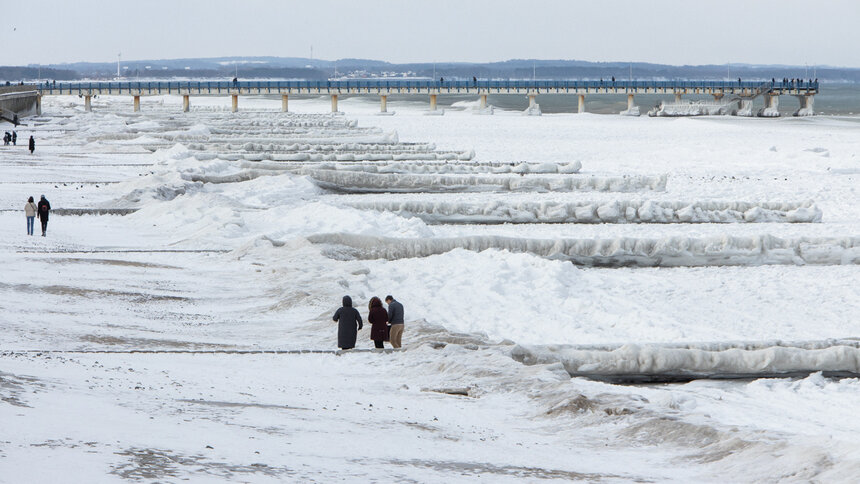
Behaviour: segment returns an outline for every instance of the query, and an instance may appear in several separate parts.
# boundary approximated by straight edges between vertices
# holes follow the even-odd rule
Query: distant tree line
[[[5,83],[6,81],[17,82],[24,80],[28,81],[40,79],[61,80],[72,80],[80,78],[80,74],[73,70],[44,67],[40,68],[36,67],[12,66],[0,66],[0,79]]]

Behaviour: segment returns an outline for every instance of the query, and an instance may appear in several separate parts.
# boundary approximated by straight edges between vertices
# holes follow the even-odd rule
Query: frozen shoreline
[[[858,126],[827,118],[769,121],[748,127],[745,120],[677,120],[663,123],[584,115],[526,117],[497,110],[493,117],[453,112],[437,118],[399,107],[396,117],[379,117],[357,100],[342,101],[350,118],[258,112],[225,113],[202,98],[200,109],[181,116],[172,110],[181,100],[167,97],[162,105],[145,100],[140,114],[131,114],[123,99],[98,98],[93,113],[83,113],[77,97],[47,101],[35,156],[4,149],[0,172],[21,184],[0,195],[3,208],[18,209],[23,195],[46,193],[56,208],[139,208],[128,216],[87,214],[51,218],[48,238],[25,238],[21,213],[0,211],[1,264],[0,416],[9,435],[0,445],[0,474],[43,483],[60,477],[123,483],[136,478],[263,482],[373,479],[468,482],[542,480],[700,482],[785,479],[847,481],[860,472],[860,443],[852,409],[860,391],[857,378],[830,380],[817,373],[804,378],[629,387],[573,378],[565,367],[607,372],[694,368],[699,370],[792,369],[778,361],[831,364],[858,360],[850,351],[810,344],[787,348],[773,342],[858,337],[857,265],[580,269],[569,263],[500,250],[463,250],[392,260],[333,260],[309,239],[339,231],[361,240],[412,240],[406,249],[472,233],[516,233],[519,240],[646,238],[748,240],[769,232],[783,240],[854,240],[860,233],[853,154]],[[209,136],[218,142],[205,147],[216,152],[237,139],[263,151],[292,134],[260,132],[270,119],[294,119],[310,129],[326,123],[333,134],[303,136],[339,150],[362,149],[354,140],[394,141],[429,152],[476,153],[468,163],[490,167],[500,159],[555,165],[555,175],[527,174],[523,179],[559,177],[560,160],[582,160],[582,178],[671,173],[665,192],[638,192],[331,195],[304,177],[253,162],[203,156],[190,146]],[[820,222],[785,224],[780,213],[761,213],[745,224],[575,224],[477,227],[433,225],[386,210],[416,200],[437,206],[454,198],[461,205],[489,200],[498,207],[524,206],[534,198],[565,206],[628,204],[645,199],[677,211],[674,201],[746,212],[775,201],[814,200]],[[263,354],[268,351],[333,349],[331,311],[345,292],[362,304],[371,296],[393,293],[407,309],[406,350],[399,353]],[[369,129],[342,145],[331,144],[352,125]],[[318,100],[297,100],[290,107],[307,112],[324,109]],[[526,367],[510,356],[527,347],[538,364]],[[819,261],[837,256],[832,243],[808,253]],[[38,350],[118,351],[95,354],[20,353]],[[354,460],[355,448],[377,448],[375,459]],[[255,178],[241,175],[256,164],[275,172]],[[734,143],[710,142],[700,128],[709,128]],[[277,101],[249,98],[243,106],[264,108]],[[93,185],[45,185],[52,180],[101,182]],[[197,351],[193,354],[127,353],[137,351]],[[390,173],[407,176],[415,170],[392,165]],[[739,349],[738,340],[770,343]],[[169,137],[188,145],[157,145]],[[358,347],[372,346],[364,329]]]

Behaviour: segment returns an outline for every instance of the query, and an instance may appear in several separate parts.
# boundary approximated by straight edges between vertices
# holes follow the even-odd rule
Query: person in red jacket
[[[387,311],[383,308],[381,299],[375,296],[370,299],[369,306],[368,320],[371,324],[371,333],[370,338],[375,342],[375,348],[379,349],[384,348],[384,341],[387,335],[388,319]]]

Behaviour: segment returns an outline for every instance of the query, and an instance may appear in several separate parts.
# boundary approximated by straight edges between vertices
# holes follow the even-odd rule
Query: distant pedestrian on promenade
[[[35,149],[35,140],[32,134],[29,139],[28,148],[31,154],[32,155]]]
[[[337,310],[333,317],[333,321],[338,322],[338,347],[343,350],[354,349],[357,337],[357,332],[363,328],[362,319],[358,310],[352,307],[352,301],[350,296],[344,296],[342,300],[342,307]]]
[[[14,145],[16,145],[17,139],[17,132],[13,130],[11,137],[12,143]]]
[[[382,301],[375,296],[370,299],[369,306],[368,321],[372,324],[371,331],[371,339],[375,344],[375,348],[380,349],[384,348],[384,342],[387,338],[388,327],[388,314],[382,306]]]
[[[474,75],[473,77],[473,84],[476,85],[477,83],[477,79]]]
[[[4,132],[3,140],[3,144],[6,145],[8,145],[11,138],[10,134],[7,130],[7,132]]]
[[[37,207],[37,215],[40,219],[42,231],[42,236],[45,237],[46,235],[48,221],[51,208],[49,201],[45,197],[45,195],[41,195],[40,201]]]
[[[34,198],[30,196],[24,208],[25,212],[27,227],[27,234],[32,237],[34,230],[34,223],[35,217],[37,213],[38,207],[34,202]]]
[[[402,336],[404,328],[404,310],[402,304],[394,299],[392,295],[387,295],[385,301],[388,305],[388,319],[390,326],[390,342],[393,348],[401,348]]]

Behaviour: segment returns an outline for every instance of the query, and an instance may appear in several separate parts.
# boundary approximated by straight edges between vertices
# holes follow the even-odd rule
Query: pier
[[[91,110],[91,98],[96,95],[128,95],[133,97],[133,110],[140,110],[140,96],[157,95],[183,95],[182,111],[190,110],[191,96],[232,96],[232,111],[239,110],[239,97],[243,95],[282,95],[282,111],[288,112],[289,95],[330,95],[332,112],[338,112],[338,97],[344,95],[378,96],[380,100],[380,112],[387,112],[388,95],[428,96],[430,111],[436,111],[439,97],[449,95],[478,95],[482,109],[487,107],[487,95],[516,95],[527,96],[531,107],[535,106],[537,96],[562,95],[578,95],[578,113],[586,112],[586,96],[626,96],[628,109],[625,113],[639,113],[634,99],[636,94],[661,94],[672,95],[676,103],[680,103],[685,95],[713,96],[715,102],[726,103],[738,102],[739,113],[747,113],[755,97],[764,96],[766,115],[776,115],[780,96],[795,96],[800,103],[796,115],[812,115],[814,97],[819,91],[819,83],[815,81],[793,80],[787,81],[730,81],[576,80],[467,80],[357,79],[353,80],[308,81],[113,81],[41,83],[28,85],[41,96],[60,95],[77,95],[84,98],[86,110]]]

